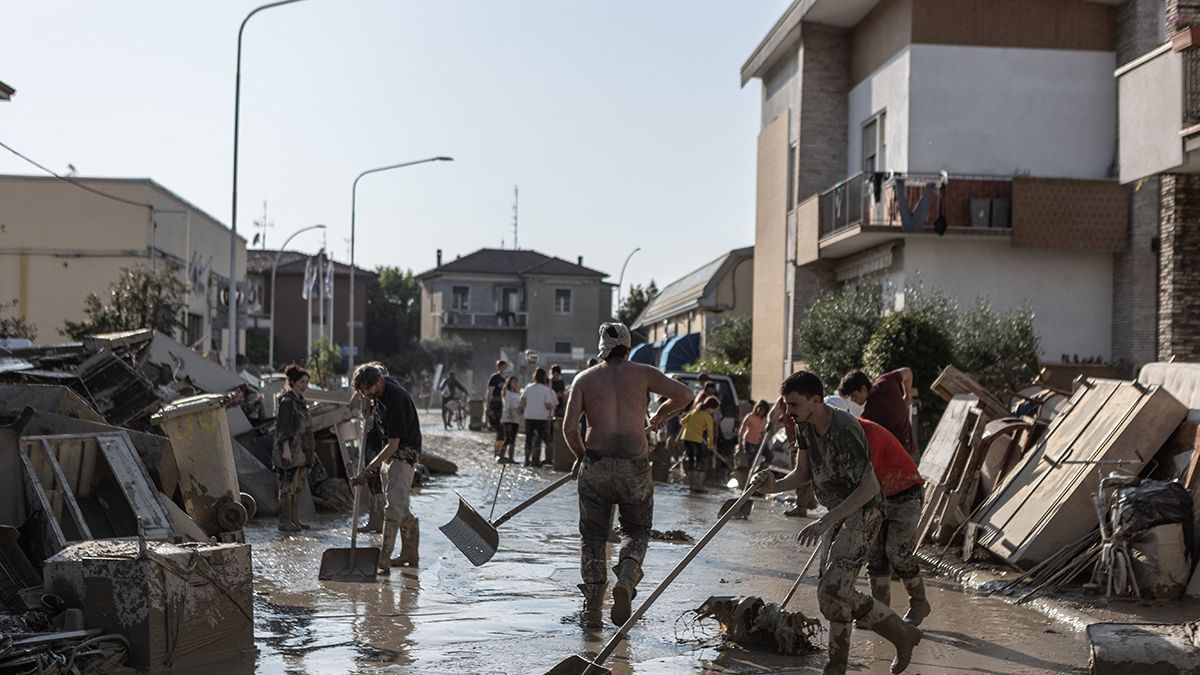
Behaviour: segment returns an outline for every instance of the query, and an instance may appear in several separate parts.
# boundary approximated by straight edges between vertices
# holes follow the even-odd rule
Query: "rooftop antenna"
[[[518,238],[518,226],[519,222],[518,218],[519,212],[519,191],[518,186],[514,185],[514,202],[512,212],[513,210],[513,234],[514,250],[519,249]]]
[[[267,201],[264,199],[263,207],[264,211],[261,219],[253,221],[253,227],[261,231],[255,235],[253,243],[260,243],[262,251],[266,249],[266,234],[267,228],[274,227],[274,223],[268,220],[267,211]]]

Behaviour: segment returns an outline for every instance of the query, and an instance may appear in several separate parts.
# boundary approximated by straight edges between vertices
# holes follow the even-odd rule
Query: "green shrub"
[[[710,356],[696,361],[684,367],[686,371],[691,372],[717,374],[729,376],[740,400],[750,400],[751,367],[749,359],[733,362],[720,357]]]
[[[913,371],[913,386],[920,399],[918,439],[928,439],[945,407],[945,401],[931,393],[924,394],[943,368],[953,362],[953,344],[950,334],[928,313],[906,309],[885,316],[879,323],[863,353],[863,369],[872,379],[897,368],[908,367]]]
[[[971,374],[986,388],[994,393],[1001,394],[1008,389],[1018,389],[1033,380],[1038,371],[1039,339],[1034,328],[1034,312],[1030,306],[1003,313],[997,311],[985,300],[981,300],[969,310],[962,314],[957,324],[955,339],[956,366]]]
[[[828,387],[835,387],[847,370],[860,367],[863,357],[863,350],[881,318],[883,310],[882,287],[879,283],[869,283],[818,296],[808,308],[798,328],[799,358],[807,363],[809,370],[817,374]]]

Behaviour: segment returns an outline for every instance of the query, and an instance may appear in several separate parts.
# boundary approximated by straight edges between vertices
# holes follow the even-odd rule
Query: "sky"
[[[351,186],[359,171],[443,154],[456,159],[370,175],[358,184],[356,262],[367,269],[386,264],[423,272],[434,266],[437,248],[449,259],[486,247],[513,247],[513,186],[520,187],[518,245],[606,271],[614,284],[631,250],[624,288],[654,279],[660,287],[730,250],[753,243],[756,138],[759,130],[760,84],[739,88],[739,68],[788,4],[787,0],[722,1],[714,0],[435,0],[308,0],[258,13],[247,25],[243,42],[238,230],[250,239],[266,205],[268,246],[277,246],[293,232],[314,222],[327,224],[326,245],[339,260],[349,260]],[[234,81],[238,24],[260,2],[112,0],[108,2],[41,0],[0,4],[0,79],[17,90],[11,102],[0,104],[0,140],[61,174],[72,164],[80,176],[150,177],[228,225],[231,212]],[[40,173],[0,148],[0,173]],[[298,235],[289,248],[313,252],[323,245],[320,231]]]

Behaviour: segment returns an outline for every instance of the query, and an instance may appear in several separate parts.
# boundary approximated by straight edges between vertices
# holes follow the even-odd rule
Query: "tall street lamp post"
[[[237,246],[237,204],[240,92],[242,42],[244,30],[248,21],[256,14],[264,10],[298,2],[303,0],[280,0],[257,7],[248,13],[242,22],[238,34],[236,75],[235,82],[235,108],[233,150],[231,228],[229,273],[229,291],[228,328],[229,332],[228,367],[236,372],[237,340],[236,266]]]
[[[282,254],[286,249],[288,243],[298,235],[304,232],[317,229],[324,229],[327,227],[322,224],[316,224],[298,230],[286,239],[280,249],[275,255],[272,268],[271,283],[271,302],[270,309],[271,323],[269,335],[269,367],[274,368],[274,337],[277,317],[275,312],[277,291],[276,280],[277,268]]]
[[[622,266],[617,289],[618,294],[617,297],[617,310],[619,313],[621,306],[623,280],[624,274],[629,261],[633,256],[635,254],[641,250],[639,246],[629,253]]]
[[[355,281],[356,266],[355,261],[356,204],[357,184],[366,175],[437,161],[453,161],[453,157],[439,156],[369,169],[359,174],[355,179],[352,186],[352,203],[350,249],[349,330],[349,341],[348,369],[352,376],[354,371],[356,346],[355,339],[356,326]]]

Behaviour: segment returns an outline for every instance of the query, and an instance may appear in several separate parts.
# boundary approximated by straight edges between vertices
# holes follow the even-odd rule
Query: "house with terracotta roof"
[[[584,266],[582,255],[574,262],[530,250],[484,249],[445,262],[439,249],[436,267],[417,276],[422,285],[421,338],[430,340],[457,335],[472,345],[472,356],[466,372],[457,373],[459,379],[473,391],[480,390],[493,370],[496,359],[525,364],[529,356],[536,354],[540,366],[558,363],[565,368],[580,367],[596,350],[597,327],[612,316],[612,284],[606,281],[608,274]]]

